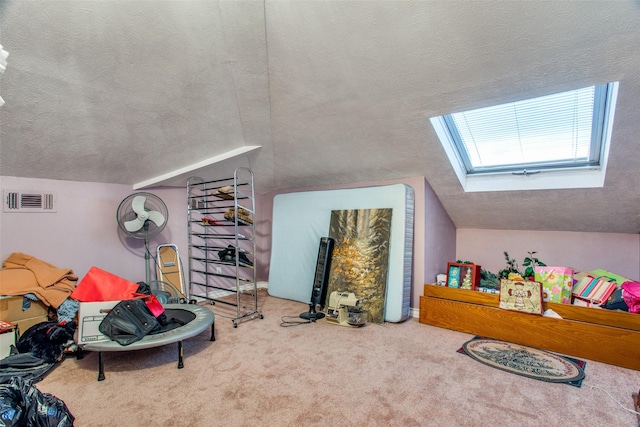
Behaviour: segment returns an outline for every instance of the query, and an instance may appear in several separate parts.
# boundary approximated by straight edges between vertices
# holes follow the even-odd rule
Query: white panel
[[[386,208],[393,208],[385,312],[385,321],[396,322],[404,320],[410,316],[409,307],[412,267],[413,217],[414,204],[413,189],[409,186],[402,184],[350,189],[301,192],[275,195],[273,207],[272,246],[269,280],[269,295],[307,303],[310,299],[318,252],[320,238],[328,235],[332,210]]]

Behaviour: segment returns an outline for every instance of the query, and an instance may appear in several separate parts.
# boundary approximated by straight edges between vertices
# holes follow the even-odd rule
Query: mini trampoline
[[[178,369],[183,368],[183,354],[182,341],[195,336],[204,331],[207,327],[211,326],[211,334],[210,341],[215,341],[214,322],[214,314],[211,310],[197,305],[189,304],[165,304],[165,313],[168,319],[175,318],[185,322],[185,324],[163,332],[147,335],[140,340],[131,344],[125,346],[121,345],[115,341],[104,341],[88,343],[81,346],[81,350],[94,351],[98,351],[99,365],[98,381],[105,380],[102,352],[119,352],[146,349],[157,347],[177,342],[178,344]]]

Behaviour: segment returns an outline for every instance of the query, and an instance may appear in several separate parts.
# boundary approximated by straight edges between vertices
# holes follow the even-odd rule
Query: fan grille
[[[175,287],[169,283],[162,281],[157,280],[153,280],[148,283],[152,293],[164,304],[173,304],[186,303],[186,296],[183,294]]]
[[[140,192],[129,195],[121,202],[117,210],[116,217],[117,222],[120,228],[125,234],[134,238],[142,239],[154,237],[160,233],[166,225],[168,220],[168,210],[164,202],[157,196],[151,193]],[[143,227],[135,231],[126,230],[125,223],[136,219],[137,215],[132,206],[134,199],[139,196],[146,197],[144,208],[147,212],[152,211],[160,212],[164,218],[164,222],[159,226],[154,222],[150,220],[146,220]]]

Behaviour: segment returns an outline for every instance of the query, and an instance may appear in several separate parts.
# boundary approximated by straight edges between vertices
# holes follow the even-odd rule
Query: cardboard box
[[[16,344],[16,336],[15,332],[16,328],[15,324],[8,322],[0,320],[0,360],[10,355],[11,346]]]
[[[5,320],[14,323],[17,321],[32,318],[45,317],[45,322],[48,315],[48,309],[46,305],[40,301],[30,301],[30,305],[27,310],[23,310],[22,306],[24,297],[22,296],[0,296],[0,320]]]
[[[92,342],[107,341],[111,339],[101,333],[98,328],[102,320],[106,315],[119,301],[106,301],[104,302],[80,302],[78,310],[78,326],[76,338],[76,343],[80,345]]]
[[[12,322],[16,324],[17,329],[16,330],[16,334],[18,338],[31,327],[42,322],[48,321],[48,318],[45,316],[40,316],[36,317],[15,321]]]
[[[0,320],[4,320],[13,323],[17,329],[16,336],[18,337],[32,326],[39,323],[48,321],[48,308],[40,301],[30,301],[28,310],[22,310],[24,296],[0,296]]]
[[[16,345],[16,338],[15,327],[14,329],[0,333],[0,359],[10,356],[10,349],[11,345]]]

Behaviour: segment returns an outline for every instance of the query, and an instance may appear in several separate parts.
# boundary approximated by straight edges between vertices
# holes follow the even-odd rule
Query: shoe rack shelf
[[[254,218],[255,214],[255,198],[253,172],[247,168],[237,168],[231,178],[207,181],[199,177],[192,177],[187,181],[188,279],[188,296],[190,300],[205,300],[213,304],[220,303],[236,309],[232,319],[234,328],[241,321],[264,317],[258,309],[255,258],[256,247]]]

